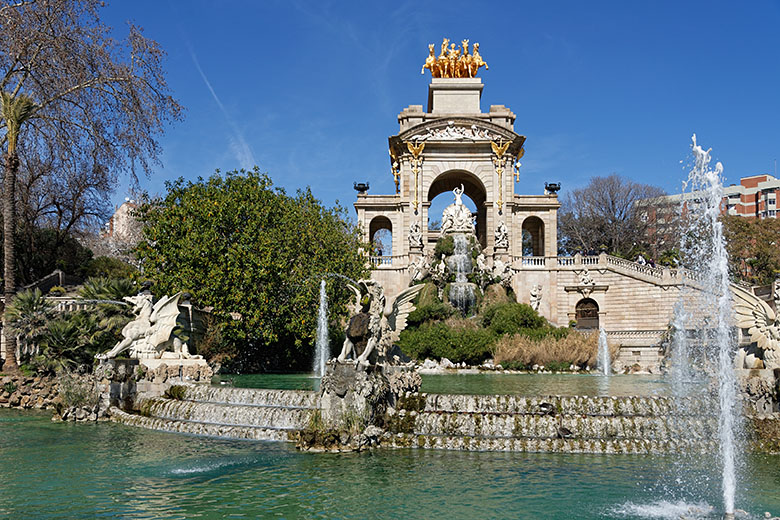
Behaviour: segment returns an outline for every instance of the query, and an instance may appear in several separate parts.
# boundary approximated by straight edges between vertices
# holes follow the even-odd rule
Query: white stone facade
[[[564,326],[587,313],[609,332],[611,338],[630,350],[620,354],[625,364],[635,360],[646,366],[657,365],[660,336],[667,327],[681,287],[680,273],[667,269],[657,269],[606,255],[587,257],[558,257],[557,252],[557,211],[560,206],[556,193],[534,194],[516,193],[515,163],[524,153],[525,137],[514,131],[515,114],[503,106],[491,106],[487,113],[481,112],[479,102],[483,85],[479,78],[457,79],[434,78],[430,86],[427,112],[421,105],[411,105],[398,115],[399,133],[389,138],[391,163],[398,178],[398,193],[390,195],[359,194],[355,206],[359,223],[370,241],[379,229],[389,229],[392,235],[392,256],[372,257],[372,278],[382,283],[389,298],[408,286],[412,275],[409,265],[435,246],[440,232],[428,229],[428,220],[437,220],[441,215],[429,215],[430,204],[434,197],[463,185],[465,193],[477,204],[476,232],[488,262],[508,262],[513,269],[512,287],[520,302],[535,304],[541,314],[554,324]],[[423,248],[415,247],[407,234],[416,222],[423,234]],[[525,252],[523,244],[524,230],[526,234]]]

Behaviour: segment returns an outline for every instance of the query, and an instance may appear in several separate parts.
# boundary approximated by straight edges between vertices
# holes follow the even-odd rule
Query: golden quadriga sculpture
[[[435,44],[429,44],[429,54],[421,70],[421,74],[424,74],[425,69],[429,69],[433,78],[471,78],[475,77],[480,67],[485,67],[486,70],[490,69],[479,53],[479,43],[474,43],[472,52],[469,53],[468,40],[462,40],[462,49],[456,49],[456,43],[450,43],[450,39],[444,38],[441,46],[441,50],[438,58],[435,54]]]

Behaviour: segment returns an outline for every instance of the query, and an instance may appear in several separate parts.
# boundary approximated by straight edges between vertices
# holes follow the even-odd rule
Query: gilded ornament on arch
[[[435,54],[435,44],[429,44],[429,54],[421,70],[422,75],[427,68],[431,73],[433,78],[475,78],[479,68],[483,67],[488,70],[488,66],[479,53],[479,43],[473,43],[471,54],[469,51],[469,39],[464,39],[461,43],[461,49],[456,48],[456,43],[450,43],[449,38],[444,38],[438,58]]]

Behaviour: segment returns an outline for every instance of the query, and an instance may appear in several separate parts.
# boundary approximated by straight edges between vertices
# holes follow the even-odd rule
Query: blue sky
[[[279,185],[291,191],[308,185],[327,206],[338,200],[350,207],[355,198],[352,181],[370,181],[370,193],[383,194],[395,191],[387,153],[387,137],[398,132],[397,113],[410,104],[426,104],[429,74],[419,75],[430,43],[440,44],[442,37],[477,42],[491,70],[479,72],[485,86],[482,99],[483,112],[492,104],[505,104],[516,114],[515,131],[528,137],[517,193],[541,193],[545,181],[561,181],[564,191],[587,184],[589,177],[614,173],[676,193],[687,174],[692,133],[724,164],[728,183],[756,173],[773,173],[780,149],[780,5],[777,1],[731,2],[524,2],[402,2],[139,0],[113,1],[103,12],[104,21],[124,35],[126,19],[136,22],[167,51],[168,82],[186,110],[185,120],[168,128],[163,140],[162,165],[141,185],[152,194],[164,192],[164,180],[210,175],[217,168],[224,171],[256,164]],[[126,179],[115,194],[117,203],[128,193]]]

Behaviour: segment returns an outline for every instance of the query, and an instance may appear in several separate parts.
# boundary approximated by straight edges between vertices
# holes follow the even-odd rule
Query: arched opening
[[[380,257],[393,255],[392,247],[393,243],[392,236],[392,224],[389,218],[382,216],[377,216],[371,220],[369,227],[369,240],[371,244],[371,256],[375,256]]]
[[[429,227],[436,222],[440,222],[443,209],[453,203],[454,199],[451,193],[453,189],[463,186],[464,192],[463,202],[476,216],[476,231],[477,237],[482,247],[486,247],[486,224],[487,210],[485,206],[486,196],[486,189],[478,177],[465,170],[450,170],[438,176],[429,187],[427,201],[432,204],[429,209]],[[441,193],[446,195],[437,198]]]
[[[599,329],[599,308],[597,302],[590,298],[582,298],[576,305],[575,309],[576,329]]]
[[[545,256],[544,245],[544,222],[538,217],[532,216],[525,219],[522,224],[522,256]]]

